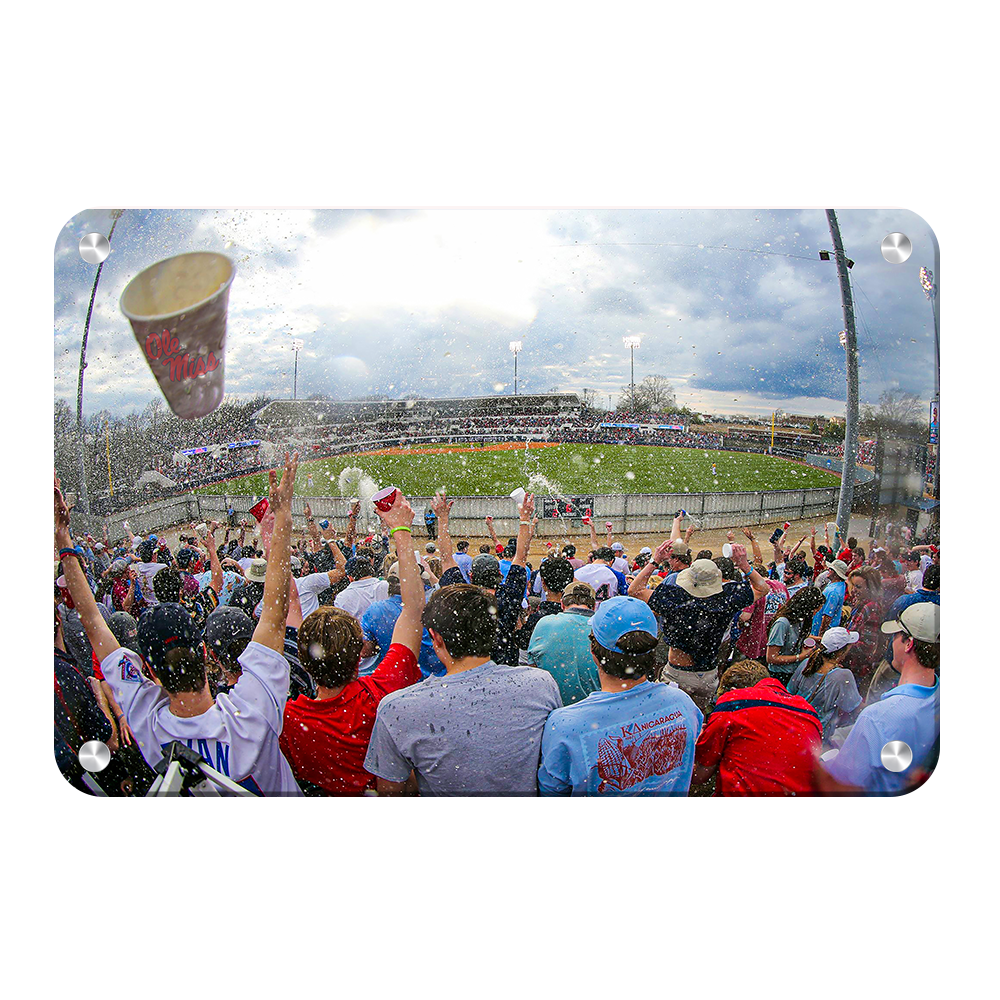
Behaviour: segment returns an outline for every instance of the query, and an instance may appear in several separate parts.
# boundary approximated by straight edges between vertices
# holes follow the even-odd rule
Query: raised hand
[[[534,494],[527,494],[519,509],[521,522],[531,522],[534,512]]]
[[[672,541],[669,539],[659,545],[653,554],[652,561],[658,564],[662,564],[667,558],[672,549]]]
[[[754,535],[749,527],[742,527],[742,532],[747,539],[752,541],[754,539]]]
[[[431,508],[440,521],[447,518],[454,501],[449,501],[445,491],[436,492],[434,499],[431,503]],[[491,518],[487,517],[487,521],[491,523]]]
[[[727,532],[727,539],[731,544],[734,540],[735,536],[733,531],[730,528]]]
[[[387,511],[383,511],[377,507],[375,509],[383,524],[390,529],[401,527],[411,528],[413,522],[414,512],[408,501],[398,489],[391,508]]]
[[[746,547],[741,544],[735,543],[732,546],[732,553],[731,557],[735,566],[745,573],[750,571],[751,567],[747,555]]]
[[[56,533],[64,532],[68,533],[70,524],[69,508],[66,503],[61,491],[58,477],[54,476],[54,521]]]
[[[307,519],[312,519],[313,515],[312,513],[311,506],[307,501],[304,507],[305,515]]]
[[[275,470],[269,470],[268,476],[269,482],[269,507],[277,514],[281,509],[290,511],[298,462],[298,455],[296,451],[291,457],[285,452],[285,465],[279,482]]]

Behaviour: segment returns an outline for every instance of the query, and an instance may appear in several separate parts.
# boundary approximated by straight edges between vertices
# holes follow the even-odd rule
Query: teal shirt
[[[590,643],[592,612],[564,611],[540,619],[534,628],[527,652],[529,660],[536,666],[551,673],[559,688],[564,706],[584,700],[591,692],[600,690],[600,683],[596,665],[593,660]]]

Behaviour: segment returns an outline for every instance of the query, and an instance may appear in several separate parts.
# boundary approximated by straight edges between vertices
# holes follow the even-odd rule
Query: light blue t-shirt
[[[939,680],[932,687],[910,684],[901,685],[883,694],[880,700],[864,709],[836,757],[824,766],[837,781],[864,789],[866,793],[874,795],[894,795],[906,789],[915,770],[925,764],[938,738],[939,726]],[[891,772],[881,762],[881,751],[886,744],[893,741],[903,741],[912,749],[913,760],[904,772]]]
[[[368,676],[375,671],[388,651],[391,644],[394,627],[402,611],[402,596],[394,595],[386,599],[372,603],[363,613],[360,620],[363,636],[366,640],[374,640],[379,648],[379,655],[364,669],[359,669],[359,676]],[[418,665],[425,677],[430,674],[441,675],[445,673],[445,667],[434,652],[428,631],[424,628],[418,660]]]
[[[537,776],[541,795],[612,795],[687,796],[694,768],[695,744],[704,717],[691,699],[677,687],[645,681],[627,691],[611,693],[596,691],[579,703],[555,710],[548,718],[543,735],[541,765]]]
[[[236,587],[248,582],[243,576],[230,570],[224,570],[222,592],[218,595],[220,605],[228,605]],[[200,590],[204,590],[210,584],[212,575],[211,570],[197,574],[192,575],[197,582]]]
[[[600,690],[600,681],[590,644],[592,612],[572,610],[542,617],[536,624],[532,632],[527,653],[529,662],[551,674],[559,687],[563,705],[568,705],[581,701],[593,692]]]
[[[825,587],[822,593],[825,599],[823,607],[818,611],[814,617],[811,630],[812,635],[820,635],[823,616],[830,616],[829,629],[841,625],[842,611],[846,593],[846,583],[840,580],[836,580]]]
[[[454,561],[459,568],[466,583],[471,583],[471,577],[472,557],[466,553],[456,552],[454,555]]]

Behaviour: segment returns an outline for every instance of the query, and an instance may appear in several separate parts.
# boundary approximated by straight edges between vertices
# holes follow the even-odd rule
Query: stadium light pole
[[[837,515],[837,525],[842,539],[848,536],[856,472],[859,407],[858,355],[854,308],[849,273],[855,262],[846,257],[835,209],[827,209],[826,214],[834,247],[834,255],[838,270],[845,326],[843,342],[845,347],[847,388],[845,441],[841,487]],[[820,251],[820,260],[830,260],[830,251]]]
[[[635,406],[635,392],[634,369],[634,351],[636,347],[640,346],[641,340],[640,336],[631,335],[623,337],[623,344],[630,349],[631,359],[630,407],[634,412]]]
[[[517,357],[522,348],[522,341],[510,341],[510,350],[514,356],[514,396],[517,396]]]
[[[297,365],[299,352],[304,346],[304,341],[300,339],[293,339],[291,346],[295,353],[294,366],[293,389],[293,400],[297,399]]]
[[[80,471],[80,484],[79,495],[81,502],[80,508],[83,513],[89,513],[89,503],[82,415],[84,383],[84,372],[87,366],[86,355],[90,324],[99,281],[105,261],[101,261],[97,268],[93,285],[82,338],[78,382],[77,411],[77,440]],[[111,214],[112,224],[107,238],[109,243],[123,210],[113,210]]]

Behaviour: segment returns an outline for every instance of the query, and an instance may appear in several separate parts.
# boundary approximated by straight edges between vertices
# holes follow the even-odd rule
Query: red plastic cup
[[[379,491],[370,498],[377,509],[383,512],[389,511],[392,507],[399,492],[398,488],[391,486]]]
[[[269,500],[265,497],[250,509],[249,513],[260,523],[267,512],[269,508]]]

